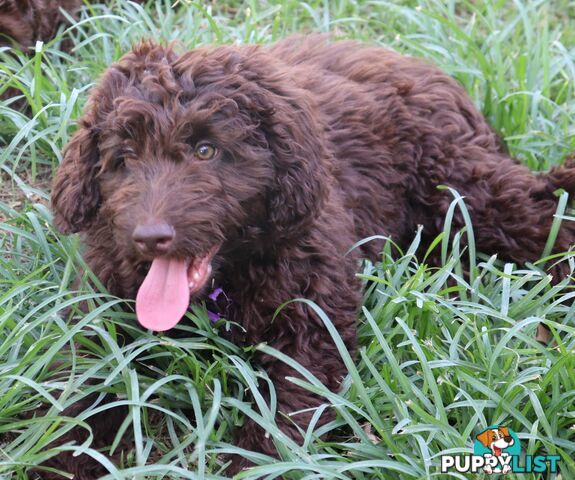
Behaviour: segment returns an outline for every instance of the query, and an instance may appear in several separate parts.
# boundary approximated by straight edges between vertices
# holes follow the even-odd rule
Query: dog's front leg
[[[274,317],[274,313],[280,301],[275,298],[262,301],[261,294],[254,303],[243,301],[247,337],[252,344],[264,343],[295,361],[322,383],[331,391],[338,391],[347,371],[335,343],[321,318],[309,304],[299,301],[289,303]],[[302,433],[307,430],[315,412],[322,407],[323,411],[316,425],[316,429],[333,419],[335,414],[332,408],[322,406],[330,403],[327,399],[295,384],[289,377],[302,378],[302,374],[274,356],[260,353],[256,360],[266,371],[274,386],[276,402],[275,420],[281,431],[297,443],[302,444]],[[313,301],[330,320],[352,356],[355,350],[357,311],[360,300],[359,287],[354,279],[353,268],[357,266],[350,261],[348,268],[342,268],[345,259],[338,264],[326,267],[330,274],[314,276],[293,284],[304,285],[306,291],[284,296],[291,298],[305,297]],[[279,456],[272,436],[249,417],[236,436],[236,444],[242,448],[275,456]],[[237,455],[227,473],[235,473],[249,465],[249,461]],[[269,402],[269,392],[261,389],[266,386],[260,382],[260,391]],[[254,324],[256,318],[261,320]]]
[[[299,373],[284,363],[269,355],[261,355],[259,359],[273,382],[277,405],[275,413],[275,420],[277,425],[283,433],[300,445],[302,441],[302,432],[306,431],[317,409],[330,403],[327,399],[312,393],[289,380],[290,377],[301,378]],[[292,358],[309,371],[331,390],[338,390],[346,368],[337,356],[324,351],[317,345],[314,353],[310,349],[304,357],[294,355]],[[251,418],[247,418],[242,428],[238,430],[235,441],[239,447],[277,457],[278,453],[272,435],[261,427]],[[243,457],[236,456],[228,470],[228,474],[233,474],[252,464]],[[331,407],[326,406],[323,411],[315,427],[316,429],[333,419],[335,415]],[[260,391],[269,403],[270,397],[264,386],[260,384]]]
[[[485,454],[484,457],[486,464],[485,462],[484,470],[486,474],[491,474],[493,473],[493,469],[492,464],[494,465],[498,462],[496,462],[496,458],[494,455],[490,454]]]

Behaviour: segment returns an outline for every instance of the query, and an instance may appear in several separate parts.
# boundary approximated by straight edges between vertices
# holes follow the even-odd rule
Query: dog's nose
[[[175,231],[173,227],[166,223],[157,223],[155,224],[149,224],[137,225],[132,234],[132,238],[137,248],[141,253],[159,255],[167,253],[171,246],[172,246],[175,235]]]

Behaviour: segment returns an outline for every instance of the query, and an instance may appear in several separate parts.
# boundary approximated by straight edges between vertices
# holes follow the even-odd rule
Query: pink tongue
[[[165,331],[171,329],[179,322],[186,312],[189,306],[190,300],[187,271],[188,266],[186,260],[180,260],[157,257],[153,261],[150,269],[137,294],[136,301],[136,312],[138,321],[146,328],[156,331]]]

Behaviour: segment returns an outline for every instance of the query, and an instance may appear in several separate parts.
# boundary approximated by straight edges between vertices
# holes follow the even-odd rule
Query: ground
[[[250,350],[233,346],[217,335],[227,322],[211,325],[201,304],[189,315],[193,326],[178,340],[135,330],[134,316],[117,308],[121,301],[89,286],[85,272],[80,286],[73,283],[84,270],[78,237],[62,237],[53,230],[48,205],[50,177],[61,158],[61,150],[72,133],[89,90],[105,67],[141,38],[180,42],[182,48],[225,42],[272,42],[293,32],[323,31],[384,46],[434,62],[460,81],[501,136],[512,155],[536,171],[561,163],[575,147],[575,6],[571,1],[401,2],[334,0],[241,2],[230,0],[205,3],[148,2],[145,6],[116,1],[85,6],[74,25],[29,56],[7,51],[0,52],[0,92],[15,86],[27,98],[0,101],[0,375],[0,478],[25,479],[27,469],[53,453],[47,445],[95,410],[78,419],[60,419],[57,413],[91,391],[116,392],[119,403],[130,404],[131,414],[116,438],[129,441],[116,466],[108,462],[111,478],[222,478],[224,453],[233,451],[232,431],[246,415],[256,418],[276,437],[268,406],[251,404],[247,392],[265,384],[265,374],[250,362]],[[349,373],[341,391],[334,395],[308,377],[308,387],[326,395],[326,407],[338,411],[337,420],[319,431],[309,430],[303,446],[277,440],[283,461],[257,456],[257,466],[241,478],[340,478],[369,479],[448,478],[439,471],[440,455],[472,453],[475,436],[490,425],[504,424],[517,433],[524,454],[559,455],[560,479],[575,479],[575,309],[570,281],[553,286],[540,268],[569,256],[554,257],[526,267],[503,264],[470,248],[464,251],[441,235],[435,247],[443,252],[443,267],[434,269],[412,257],[420,238],[415,231],[413,245],[402,256],[388,245],[378,265],[364,264],[358,273],[365,282],[364,306],[358,316],[361,351],[354,362],[339,342]],[[549,346],[535,341],[536,326],[543,321],[554,336]],[[134,330],[137,339],[123,345],[116,333],[119,326]],[[474,265],[469,277],[463,277],[460,256]],[[48,415],[40,419],[28,418],[42,403]],[[562,202],[557,217],[569,222],[570,212]],[[76,306],[85,300],[93,307],[88,315],[80,312]],[[70,306],[75,319],[64,321],[59,314]],[[72,49],[63,53],[59,47],[64,39],[72,40]],[[62,363],[57,375],[47,367],[57,360]],[[506,478],[537,479],[541,475],[511,475]],[[99,385],[87,385],[89,378],[102,379]],[[464,202],[453,203],[454,208],[465,208]],[[106,457],[89,450],[104,463]],[[478,478],[469,473],[458,478]],[[89,445],[66,447],[78,450]]]

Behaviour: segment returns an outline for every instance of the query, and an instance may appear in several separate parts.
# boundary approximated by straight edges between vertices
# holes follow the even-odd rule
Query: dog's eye
[[[116,155],[109,163],[109,165],[112,170],[120,170],[124,169],[125,165],[125,156],[123,155]]]
[[[202,160],[207,160],[211,159],[215,156],[217,152],[217,148],[213,144],[206,142],[201,142],[196,145],[195,150],[195,156]]]
[[[123,170],[126,166],[126,161],[129,159],[135,158],[136,155],[134,150],[130,147],[125,147],[116,154],[110,162],[110,167],[115,170]]]

